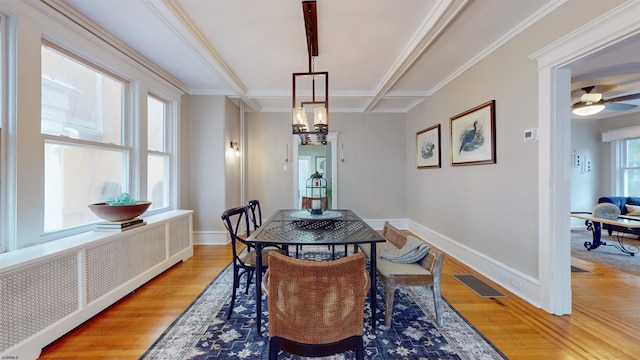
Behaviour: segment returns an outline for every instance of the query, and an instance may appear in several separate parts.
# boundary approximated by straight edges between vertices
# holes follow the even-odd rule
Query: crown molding
[[[138,53],[133,49],[110,34],[101,28],[96,24],[78,12],[63,1],[59,0],[41,0],[37,3],[32,3],[34,8],[53,18],[57,15],[60,16],[81,28],[98,40],[106,44],[130,60],[164,80],[183,92],[188,93],[189,91],[186,85],[157,65]]]
[[[640,2],[631,0],[579,28],[529,56],[529,58],[538,61],[538,70],[545,68],[558,68],[591,55],[611,45],[640,33]]]
[[[223,59],[212,45],[187,15],[186,13],[175,1],[163,0],[159,2],[155,1],[147,0],[148,5],[155,11],[157,15],[163,18],[189,47],[191,47],[206,64],[228,84],[245,105],[253,111],[261,111],[260,105],[247,96],[247,88],[231,68]]]

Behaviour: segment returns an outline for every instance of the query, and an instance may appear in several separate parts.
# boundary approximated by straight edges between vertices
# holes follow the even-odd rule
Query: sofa
[[[598,198],[598,203],[611,203],[619,207],[621,216],[640,219],[640,197],[627,197],[607,196]],[[628,233],[640,236],[640,229],[633,229],[615,225],[603,224],[604,229],[606,229],[609,235],[612,235],[613,231]]]

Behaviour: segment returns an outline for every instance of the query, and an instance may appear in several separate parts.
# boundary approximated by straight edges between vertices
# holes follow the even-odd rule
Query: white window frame
[[[62,145],[69,145],[78,147],[91,147],[97,149],[119,151],[123,151],[126,155],[122,164],[124,177],[123,187],[123,191],[130,192],[135,199],[142,199],[136,191],[137,189],[133,185],[134,181],[139,175],[133,168],[134,161],[133,156],[134,152],[133,139],[139,136],[136,131],[140,127],[132,126],[131,111],[132,86],[130,81],[98,65],[93,63],[90,59],[86,59],[76,54],[53,42],[43,39],[41,47],[47,47],[69,58],[70,61],[75,61],[105,76],[111,77],[123,84],[122,111],[121,136],[121,145],[96,141],[77,139],[62,135],[42,134],[43,148],[46,143],[56,143]],[[43,234],[41,237],[42,242],[54,240],[78,233],[92,230],[96,221],[91,222],[49,231],[45,231],[43,222],[41,226]],[[42,166],[46,165],[45,161]]]
[[[626,140],[640,138],[640,126],[628,127],[608,130],[602,133],[602,142],[610,142],[611,146],[611,168],[610,175],[611,193],[620,196],[626,196],[625,171],[624,162],[626,158]]]
[[[171,146],[165,150],[170,154],[168,208],[148,211],[148,215],[174,210],[180,199],[178,172],[180,159],[177,152],[180,134],[179,130],[181,98],[185,92],[174,78],[153,70],[153,66],[130,55],[130,51],[108,37],[97,37],[96,33],[88,32],[84,22],[62,16],[56,10],[43,6],[41,12],[33,12],[32,5],[22,2],[3,3],[0,19],[1,33],[5,52],[0,62],[3,73],[0,99],[3,125],[0,131],[0,197],[0,235],[3,251],[14,251],[45,242],[65,238],[74,234],[92,229],[92,225],[44,234],[42,230],[44,226],[44,157],[42,151],[32,151],[43,146],[46,137],[40,131],[40,110],[33,107],[33,96],[39,96],[38,86],[41,80],[40,62],[29,60],[37,57],[44,41],[48,41],[85,62],[127,81],[130,85],[124,95],[123,146],[130,146],[131,152],[128,167],[130,178],[129,188],[132,194],[142,194],[146,199],[147,189],[147,157],[146,140],[139,135],[146,130],[146,95],[151,92],[170,103],[170,113],[166,123]]]
[[[170,175],[178,173],[174,170],[174,160],[175,146],[177,114],[174,110],[176,103],[166,99],[162,96],[150,91],[146,97],[152,97],[156,100],[165,104],[163,140],[163,150],[153,150],[147,149],[147,157],[152,156],[162,157],[165,161],[163,180],[164,179],[169,182],[163,188],[163,199],[166,199],[166,206],[155,208],[151,211],[160,211],[172,208],[174,203],[172,193],[175,193],[173,186],[176,180]],[[147,137],[147,134],[142,135]]]
[[[615,153],[616,159],[616,172],[615,170],[616,178],[616,194],[620,194],[622,196],[640,196],[640,194],[628,194],[627,176],[629,170],[640,170],[640,166],[632,167],[626,166],[627,160],[627,150],[628,148],[627,143],[632,140],[640,140],[640,136],[635,138],[629,138],[621,139],[616,141],[616,149]]]

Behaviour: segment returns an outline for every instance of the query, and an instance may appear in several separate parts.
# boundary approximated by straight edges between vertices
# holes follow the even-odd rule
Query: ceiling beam
[[[159,2],[155,1],[147,0],[148,5],[171,26],[174,31],[193,49],[215,73],[223,79],[247,107],[256,113],[261,110],[259,103],[247,96],[247,88],[241,81],[231,68],[225,62],[215,49],[197,27],[189,18],[186,13],[175,1],[163,0]]]
[[[310,59],[314,56],[318,56],[318,36],[317,23],[316,0],[310,0],[308,1],[303,1],[302,4],[303,14],[305,25],[305,30],[307,43],[307,47],[309,58],[309,63],[311,64],[312,60]],[[309,72],[312,72],[311,66],[309,68]]]
[[[385,95],[400,79],[439,36],[466,5],[469,0],[446,0],[438,3],[437,7],[423,23],[414,37],[387,73],[376,90],[374,95],[368,102],[363,109],[364,113],[372,111]]]

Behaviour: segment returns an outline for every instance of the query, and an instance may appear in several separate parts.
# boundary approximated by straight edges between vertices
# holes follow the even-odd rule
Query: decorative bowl
[[[107,221],[113,222],[130,220],[139,216],[147,210],[152,203],[148,201],[136,201],[136,204],[126,205],[109,205],[104,202],[92,204],[88,205],[94,214]]]

